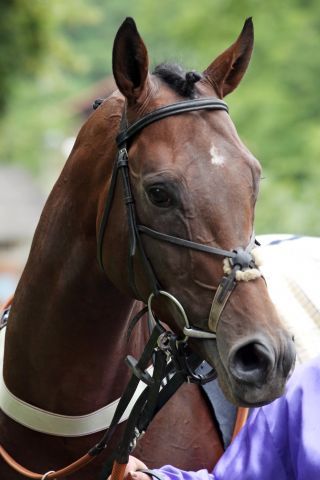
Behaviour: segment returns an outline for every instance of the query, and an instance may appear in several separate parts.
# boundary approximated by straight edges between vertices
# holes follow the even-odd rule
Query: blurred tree
[[[152,66],[164,60],[183,62],[187,68],[201,71],[237,37],[247,16],[253,16],[255,28],[255,49],[250,67],[241,85],[227,100],[240,136],[261,162],[264,172],[257,212],[257,232],[284,231],[298,233],[320,234],[319,206],[320,202],[320,91],[317,84],[320,73],[320,0],[200,0],[163,0],[159,1],[141,0],[67,0],[31,0],[2,0],[0,17],[6,28],[0,27],[5,33],[12,21],[12,32],[6,35],[14,37],[14,27],[23,31],[26,20],[15,18],[5,20],[1,12],[18,5],[27,13],[37,11],[42,19],[38,34],[38,54],[19,60],[25,46],[24,34],[17,32],[17,39],[11,38],[13,52],[18,48],[21,52],[14,54],[5,51],[4,40],[0,44],[0,69],[11,69],[10,61],[18,64],[7,77],[14,87],[15,95],[11,97],[9,112],[2,126],[4,133],[0,141],[0,160],[25,163],[37,171],[46,163],[63,161],[57,147],[52,147],[56,138],[73,134],[75,121],[70,108],[70,98],[81,95],[85,87],[111,72],[111,56],[113,39],[120,24],[126,16],[133,16],[148,47]],[[47,53],[43,58],[41,75],[32,83],[22,75],[22,68],[33,71],[45,48]],[[24,120],[28,111],[28,123]]]
[[[7,103],[12,87],[12,83],[18,75],[33,74],[37,69],[41,56],[46,49],[47,43],[47,26],[49,15],[49,10],[47,2],[39,0],[2,0],[0,6],[0,109],[0,113],[3,111]]]
[[[83,0],[70,0],[66,2],[59,0],[52,2],[48,0],[1,0],[0,9],[0,115],[4,111],[12,92],[16,87],[17,80],[22,79],[27,82],[30,77],[35,77],[44,65],[60,64],[60,68],[66,67],[67,71],[77,70],[81,62],[74,52],[73,43],[68,36],[68,32],[76,28],[80,31],[82,27],[95,23],[97,11],[94,7],[88,10]]]

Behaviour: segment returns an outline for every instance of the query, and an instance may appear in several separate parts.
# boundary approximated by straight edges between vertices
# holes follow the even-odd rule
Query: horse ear
[[[254,38],[253,23],[251,18],[248,18],[245,22],[241,33],[235,43],[214,60],[208,68],[202,73],[217,91],[217,94],[222,98],[234,90],[240,82],[248,66],[252,54]]]
[[[113,48],[113,61],[112,59],[114,77],[117,85],[122,94],[127,98],[130,103],[134,103],[141,95],[145,86],[148,73],[148,55],[146,47],[140,36],[135,23],[133,19],[128,17],[121,25],[115,37]]]

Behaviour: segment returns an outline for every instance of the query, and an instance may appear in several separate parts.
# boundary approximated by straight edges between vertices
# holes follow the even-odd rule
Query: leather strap
[[[250,409],[245,407],[238,407],[237,411],[237,415],[235,424],[231,441],[232,442],[243,427],[247,421],[250,411]]]
[[[235,282],[233,282],[231,287],[224,294],[225,286],[223,280],[219,285],[215,295],[212,303],[208,321],[208,326],[210,331],[216,333],[220,317],[229,298],[232,293],[233,289],[235,285]],[[228,277],[224,277],[225,280]]]
[[[90,463],[94,458],[88,454],[86,454],[68,466],[57,471],[44,474],[33,472],[17,463],[11,456],[8,452],[7,453],[0,444],[0,455],[12,469],[25,477],[32,479],[38,480],[42,480],[45,476],[46,479],[57,479],[64,478],[72,473],[73,473],[84,467],[86,465]]]
[[[220,99],[207,97],[209,98],[188,100],[168,105],[160,108],[146,115],[135,122],[123,131],[119,133],[116,139],[118,147],[122,147],[126,142],[144,128],[152,123],[167,117],[183,113],[206,109],[219,110],[225,110],[228,114],[229,110],[227,104]]]
[[[148,227],[141,225],[137,225],[138,231],[151,237],[155,239],[176,245],[211,254],[223,256],[224,257],[233,258],[236,256],[235,252],[226,250],[219,248],[197,243],[189,240],[176,237],[156,231]]]

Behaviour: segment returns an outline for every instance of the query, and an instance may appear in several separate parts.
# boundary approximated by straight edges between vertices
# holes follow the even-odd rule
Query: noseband
[[[100,226],[98,237],[98,259],[100,267],[104,272],[103,259],[103,241],[108,220],[113,201],[118,175],[121,171],[124,194],[124,201],[127,209],[129,238],[129,253],[128,257],[129,281],[136,298],[141,299],[136,286],[134,271],[134,258],[138,249],[149,282],[151,293],[148,300],[149,313],[153,318],[152,307],[153,298],[162,295],[171,301],[181,318],[183,325],[183,332],[186,337],[203,338],[209,339],[216,338],[218,323],[222,312],[228,300],[238,281],[243,280],[247,281],[261,276],[254,259],[252,252],[256,242],[253,232],[248,246],[244,249],[240,247],[231,251],[198,243],[159,232],[137,222],[134,200],[131,187],[128,163],[128,142],[139,132],[149,125],[164,118],[175,115],[200,110],[225,110],[228,114],[228,108],[225,102],[215,98],[188,100],[162,107],[144,116],[128,127],[125,112],[121,120],[121,130],[116,139],[118,152],[113,170],[110,188]],[[211,308],[208,323],[208,331],[191,326],[185,311],[179,301],[169,293],[162,290],[149,259],[146,255],[141,236],[145,235],[160,241],[217,256],[223,257],[225,274],[222,278],[216,291]]]

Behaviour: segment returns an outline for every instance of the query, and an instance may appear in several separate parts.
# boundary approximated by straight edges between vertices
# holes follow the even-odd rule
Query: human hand
[[[150,480],[150,478],[147,474],[140,472],[136,471],[142,469],[147,469],[148,467],[141,461],[137,458],[133,456],[129,456],[129,460],[127,465],[126,466],[124,475],[123,480]],[[111,476],[109,476],[107,480],[111,480]]]

